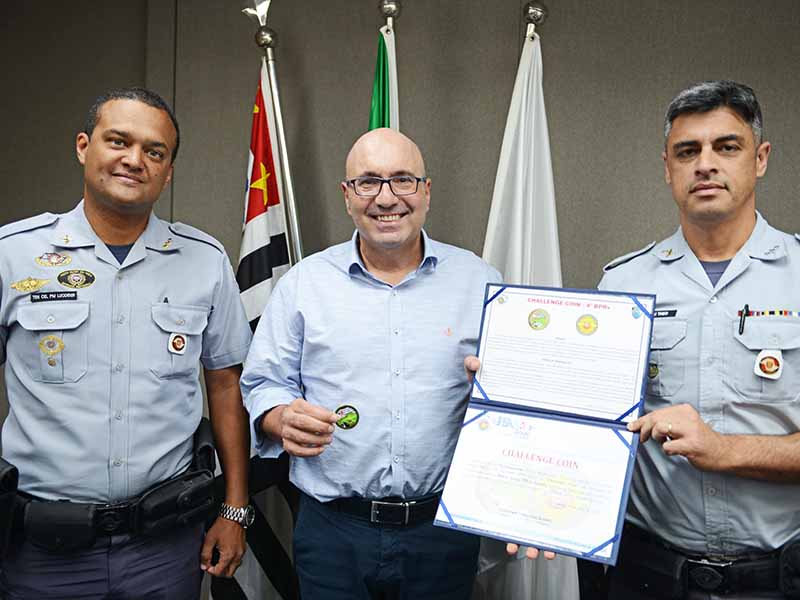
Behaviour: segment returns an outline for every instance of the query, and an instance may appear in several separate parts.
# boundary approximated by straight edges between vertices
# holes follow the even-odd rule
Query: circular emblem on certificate
[[[52,357],[61,352],[64,348],[63,340],[54,335],[49,335],[42,338],[39,343],[39,348],[44,354]]]
[[[48,267],[54,267],[65,266],[71,263],[71,257],[67,255],[62,255],[58,253],[48,252],[35,258],[35,262],[41,266]]]
[[[95,280],[95,276],[91,272],[81,269],[79,270],[72,270],[62,271],[57,278],[59,283],[63,286],[75,289],[80,289],[85,288],[93,284]]]
[[[359,423],[359,414],[356,408],[350,405],[342,405],[336,409],[336,413],[340,418],[336,421],[336,425],[340,428],[345,430],[354,428]]]
[[[586,336],[594,334],[598,327],[598,321],[592,314],[585,314],[578,318],[576,324],[576,328],[579,333]]]
[[[543,330],[549,325],[550,319],[549,313],[543,309],[539,308],[534,310],[529,314],[528,321],[529,326],[534,330]]]
[[[758,365],[762,373],[769,375],[773,375],[780,370],[780,361],[777,356],[769,355],[762,357]]]

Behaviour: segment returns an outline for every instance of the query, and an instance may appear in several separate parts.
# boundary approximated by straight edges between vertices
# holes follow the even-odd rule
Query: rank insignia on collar
[[[340,417],[336,422],[336,425],[340,428],[345,430],[354,428],[359,423],[359,414],[356,408],[350,405],[342,405],[336,409],[335,413]]]
[[[168,249],[172,242],[172,238],[168,238],[163,242],[162,247],[162,249]]]
[[[51,281],[48,279],[37,279],[29,276],[28,278],[12,283],[11,288],[23,293],[28,293],[35,292]]]
[[[62,239],[62,240],[64,244],[68,244],[70,243],[72,239],[70,235],[69,234],[65,234]]]
[[[662,249],[661,254],[666,258],[667,258],[671,256],[673,252],[673,249],[671,248],[663,250]]]
[[[42,338],[39,343],[39,347],[42,352],[48,356],[54,356],[60,353],[64,348],[64,342],[58,337],[54,335],[49,335]]]
[[[51,252],[47,252],[35,258],[35,261],[38,265],[46,267],[52,267],[65,266],[70,264],[72,259],[70,255],[62,255],[58,253]]]
[[[75,289],[85,288],[93,284],[95,280],[95,276],[89,271],[80,269],[76,270],[72,270],[62,271],[57,278],[59,283],[63,286]]]

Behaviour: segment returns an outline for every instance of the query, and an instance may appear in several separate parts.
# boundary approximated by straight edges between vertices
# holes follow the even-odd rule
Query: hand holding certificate
[[[472,394],[437,516],[435,524],[608,563],[614,564],[637,444],[636,436],[626,430],[625,424],[639,415],[643,395],[654,296],[495,285],[488,285],[478,353],[481,363],[474,381]]]

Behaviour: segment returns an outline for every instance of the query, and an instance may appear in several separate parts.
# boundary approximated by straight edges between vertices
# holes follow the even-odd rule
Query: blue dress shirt
[[[291,480],[303,491],[321,501],[354,496],[373,498],[395,496],[414,498],[442,489],[465,410],[468,386],[462,359],[476,350],[485,284],[502,279],[497,271],[470,252],[432,240],[423,232],[424,256],[420,266],[394,287],[370,275],[359,256],[356,233],[350,242],[331,247],[300,262],[279,280],[257,328],[245,365],[241,384],[252,427],[264,412],[302,396],[310,403],[334,410],[347,404],[359,412],[359,423],[351,429],[336,428],[332,442],[321,455],[311,458],[291,458]],[[277,457],[282,451],[281,445],[254,429],[252,438],[261,457]]]
[[[45,499],[66,499],[79,502],[120,502],[186,469],[192,459],[193,435],[202,415],[203,401],[198,377],[200,362],[207,369],[219,369],[243,363],[251,335],[229,262],[219,242],[190,226],[166,223],[153,215],[121,265],[97,236],[85,216],[82,203],[65,215],[45,214],[0,228],[0,364],[4,363],[10,411],[2,429],[3,457],[19,468],[21,490]]]

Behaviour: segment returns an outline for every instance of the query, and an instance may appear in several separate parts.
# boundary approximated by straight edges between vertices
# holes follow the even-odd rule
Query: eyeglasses
[[[388,183],[391,191],[395,196],[400,196],[411,195],[417,192],[419,183],[427,181],[427,177],[418,177],[410,175],[399,175],[394,177],[384,178],[368,176],[345,180],[344,184],[352,186],[356,194],[360,196],[371,197],[378,196],[382,190],[383,184]]]

